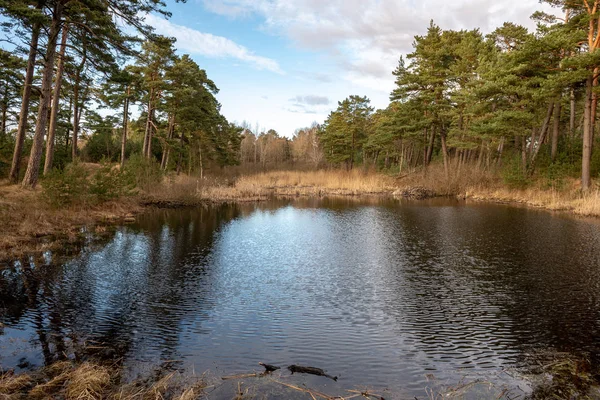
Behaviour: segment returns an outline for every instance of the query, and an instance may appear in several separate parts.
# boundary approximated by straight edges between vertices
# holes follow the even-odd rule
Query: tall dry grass
[[[354,169],[349,171],[341,170],[293,171],[277,171],[244,176],[240,177],[235,184],[237,188],[259,187],[278,190],[293,189],[319,189],[325,191],[338,191],[356,194],[370,194],[383,193],[393,191],[395,184],[395,180],[388,176],[374,172],[366,172],[359,169]]]
[[[61,361],[34,372],[16,375],[11,372],[0,374],[0,399],[54,399],[77,400],[98,400],[102,399],[119,400],[162,400],[166,399],[181,400],[189,400],[198,398],[205,394],[203,390],[207,385],[203,376],[186,375],[176,372],[172,372],[154,380],[139,380],[124,384],[121,374],[121,369],[117,366],[106,366],[88,362],[77,364],[67,361]]]

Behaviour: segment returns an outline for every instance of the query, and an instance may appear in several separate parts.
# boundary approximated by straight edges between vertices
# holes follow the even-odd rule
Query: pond
[[[422,397],[432,380],[451,383],[482,379],[528,391],[520,376],[537,364],[537,354],[552,350],[589,358],[596,367],[600,360],[600,226],[598,222],[524,208],[453,201],[403,202],[390,200],[298,199],[174,210],[158,210],[140,216],[136,224],[120,227],[100,246],[91,246],[66,262],[48,254],[44,261],[17,262],[0,272],[0,367],[25,370],[46,364],[84,345],[107,357],[119,358],[132,376],[164,364],[222,375],[259,370],[258,361],[283,366],[298,364],[322,368],[339,377],[338,384],[350,387],[364,385]]]

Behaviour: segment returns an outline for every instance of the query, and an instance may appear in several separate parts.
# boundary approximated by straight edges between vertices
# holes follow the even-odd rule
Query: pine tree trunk
[[[556,158],[558,149],[558,144],[560,129],[561,104],[558,100],[555,105],[554,115],[554,119],[552,135],[551,152],[551,160],[554,162]]]
[[[79,83],[77,77],[75,84],[73,88],[73,120],[72,127],[73,125],[72,141],[71,139],[72,145],[72,161],[75,161],[77,157],[77,152],[78,148],[77,148],[79,121],[78,122],[79,108]]]
[[[163,153],[161,161],[161,169],[166,170],[168,162],[170,150],[170,146],[167,142],[166,144]],[[168,127],[167,140],[168,140],[172,139],[173,135],[174,125],[174,115],[169,115],[168,120],[169,120]]]
[[[582,190],[586,191],[590,188],[591,180],[590,170],[591,158],[591,143],[592,133],[591,129],[593,124],[592,117],[592,109],[591,111],[592,100],[593,76],[591,75],[587,77],[586,84],[584,110],[583,137],[582,168],[581,186]]]
[[[35,67],[35,63],[38,47],[39,36],[41,28],[41,23],[36,23],[33,27],[26,71],[23,92],[22,101],[17,132],[16,137],[11,168],[9,175],[9,180],[13,183],[17,183],[19,178],[20,168],[24,141],[27,129],[27,123],[33,78]]]
[[[142,152],[144,157],[149,157],[150,152],[149,149],[149,144],[151,141],[151,137],[152,125],[151,127],[152,120],[152,116],[153,110],[152,105],[153,89],[151,88],[150,90],[148,103],[147,108],[147,119]]]
[[[85,66],[87,59],[87,54],[84,49],[84,54],[76,72],[74,85],[73,90],[73,122],[72,145],[72,161],[76,161],[78,154],[78,144],[79,124],[83,105],[80,105],[79,99],[81,87],[80,88],[81,80],[81,75]]]
[[[427,152],[428,148],[427,144],[428,140],[428,130],[426,127],[424,130],[423,153],[423,168],[425,172],[427,165]]]
[[[203,164],[202,151],[200,143],[199,146],[199,158],[200,176],[201,181],[203,178]]]
[[[53,162],[56,129],[57,125],[58,112],[60,100],[60,94],[62,83],[62,78],[64,70],[64,62],[66,51],[67,40],[69,27],[66,23],[63,27],[60,51],[57,66],[57,71],[55,79],[55,85],[53,95],[50,121],[46,143],[46,154],[43,174],[46,175],[51,171]]]
[[[523,174],[525,174],[527,170],[527,149],[525,136],[521,136],[521,156],[522,170]]]
[[[569,135],[572,136],[575,134],[575,130],[576,108],[576,102],[575,93],[574,89],[571,89],[570,94],[570,110],[569,131]]]
[[[33,142],[27,169],[21,186],[34,188],[38,181],[44,138],[47,122],[47,116],[51,98],[53,72],[57,41],[60,29],[60,21],[63,9],[63,2],[59,0],[54,7],[53,17],[48,36],[47,51],[46,51],[44,68],[42,78],[41,96]]]
[[[350,164],[349,168],[350,170],[353,169],[354,160],[355,152],[355,132],[353,128],[352,133],[352,140],[351,149]],[[387,164],[387,161],[386,162]]]
[[[533,146],[533,150],[530,161],[529,169],[529,173],[532,174],[535,168],[535,162],[543,143],[545,141],[549,126],[555,106],[554,107],[554,102],[550,102],[548,108],[546,117],[543,123],[539,137],[537,146]]]
[[[483,160],[485,151],[485,142],[483,139],[480,148],[477,164],[477,169],[480,170],[483,164]]]
[[[179,155],[177,163],[177,175],[179,175],[181,170],[183,158],[183,152],[184,138],[184,134],[185,133],[181,132],[180,142],[180,146]]]
[[[6,127],[7,121],[8,101],[7,96],[8,98],[8,86],[6,86],[5,91],[5,99],[2,103],[2,109],[0,127],[0,142],[5,140],[6,138]]]
[[[427,149],[426,158],[426,165],[429,165],[431,161],[433,153],[433,151],[435,140],[436,131],[435,127],[431,127],[431,134],[429,140],[429,144]]]
[[[595,89],[598,85],[598,78],[599,68],[595,68],[593,75],[594,77],[592,85],[593,89],[592,90],[591,113],[590,144],[590,152],[594,151],[593,150],[593,140],[595,129],[595,125],[597,112],[598,96]]]
[[[122,121],[123,127],[122,133],[121,148],[121,155],[120,162],[121,170],[124,168],[127,139],[128,119],[129,98],[130,94],[130,88],[128,85],[126,93],[126,97],[124,101],[123,114],[123,123]]]
[[[444,167],[444,171],[446,179],[449,179],[449,161],[447,145],[446,140],[446,134],[443,128],[440,133],[443,157]]]
[[[502,165],[502,156],[504,148],[505,138],[503,135],[500,140],[500,143],[498,147],[498,152],[496,162],[497,165],[500,166]]]
[[[532,129],[531,134],[529,147],[528,151],[530,156],[532,155],[534,150],[536,139],[536,130],[535,125]]]

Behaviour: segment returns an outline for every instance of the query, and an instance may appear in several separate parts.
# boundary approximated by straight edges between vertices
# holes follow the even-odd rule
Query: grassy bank
[[[164,373],[157,377],[130,382],[123,382],[119,368],[115,366],[97,364],[88,362],[78,364],[68,361],[62,361],[29,373],[15,374],[10,371],[0,374],[0,399],[14,400],[27,399],[54,399],[58,398],[68,400],[96,400],[100,399],[121,400],[157,400],[161,399],[188,400],[196,399],[203,395],[207,385],[202,376],[183,376],[176,372]]]
[[[468,380],[464,378],[454,384],[438,381],[432,374],[427,374],[427,386],[423,388],[422,396],[410,396],[387,389],[377,389],[350,383],[307,381],[302,374],[290,375],[286,368],[265,375],[261,368],[246,373],[224,376],[214,376],[209,372],[198,374],[170,368],[159,367],[135,379],[127,379],[121,365],[94,361],[76,362],[71,360],[61,361],[27,372],[0,371],[0,399],[11,400],[40,399],[91,400],[191,400],[208,398],[241,400],[258,398],[343,400],[358,399],[401,399],[405,398],[428,399],[462,399],[466,398],[497,399],[527,398],[532,400],[561,399],[596,399],[600,394],[600,388],[589,363],[586,359],[574,358],[564,354],[556,354],[540,363],[538,367],[524,375],[516,371],[512,371],[529,389],[510,387],[481,378]],[[492,372],[490,378],[495,380],[497,376]]]
[[[441,166],[433,165],[426,173],[420,172],[406,175],[394,176],[363,170],[278,171],[236,176],[210,176],[202,179],[185,175],[160,176],[154,180],[142,179],[135,190],[99,201],[84,197],[59,206],[49,197],[44,183],[34,191],[0,181],[0,259],[4,261],[59,248],[64,250],[66,244],[77,244],[88,233],[102,233],[110,224],[134,221],[136,214],[149,207],[169,207],[192,206],[208,203],[261,201],[273,196],[283,197],[362,196],[382,196],[401,195],[406,188],[424,188],[428,194],[439,196],[454,196],[468,200],[523,204],[548,210],[565,211],[584,216],[600,216],[600,191],[596,188],[586,193],[580,192],[578,180],[564,178],[559,187],[542,180],[530,182],[523,188],[509,187],[498,174],[473,169],[457,177],[446,179]],[[61,187],[54,189],[53,196],[62,196]]]

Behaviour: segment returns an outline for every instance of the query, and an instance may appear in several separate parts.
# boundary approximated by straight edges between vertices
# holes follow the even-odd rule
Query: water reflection
[[[73,353],[78,356],[82,342],[108,357],[123,357],[126,367],[134,373],[143,365],[157,365],[166,361],[198,371],[209,369],[230,373],[249,371],[261,360],[283,365],[294,363],[323,366],[346,382],[396,387],[422,395],[427,372],[450,382],[492,374],[510,366],[524,368],[535,362],[531,357],[536,351],[550,349],[588,355],[599,365],[600,331],[600,231],[598,223],[524,209],[453,202],[399,203],[391,201],[354,202],[350,200],[307,199],[181,210],[157,211],[142,217],[137,225],[119,229],[100,250],[89,250],[67,263],[41,268],[24,259],[0,275],[0,320],[5,326],[0,337],[0,364],[4,367],[41,365]]]

